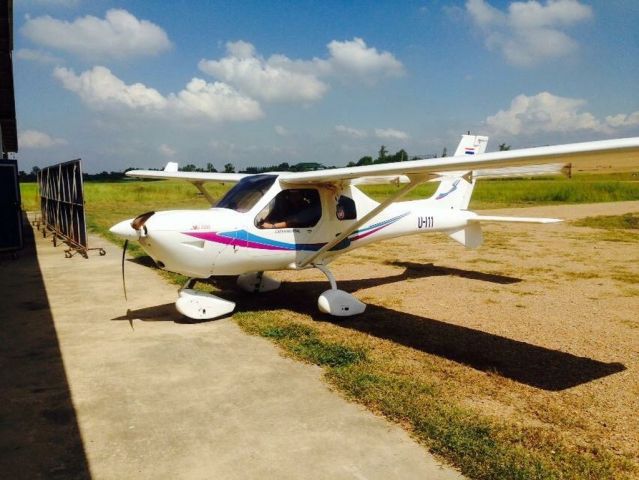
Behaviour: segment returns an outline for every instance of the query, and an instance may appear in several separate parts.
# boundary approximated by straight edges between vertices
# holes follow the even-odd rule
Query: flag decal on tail
[[[465,148],[464,151],[465,154],[468,155],[474,155],[475,153],[475,148]]]

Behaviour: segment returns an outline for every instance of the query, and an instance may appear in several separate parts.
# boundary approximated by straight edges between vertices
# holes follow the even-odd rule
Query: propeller
[[[156,212],[153,211],[149,211],[138,216],[130,222],[130,226],[137,232],[139,237],[141,229],[144,229],[144,234],[147,235],[147,230],[145,226],[146,221]],[[125,274],[124,270],[125,262],[125,258],[129,240],[126,238],[123,247],[121,262],[122,279],[124,295],[126,300],[128,300],[126,289]]]
[[[128,246],[128,239],[125,239],[124,245],[123,246],[121,264],[122,276],[123,288],[125,299],[125,300],[129,301],[128,300],[126,289],[125,276],[124,270],[125,260],[126,251]]]

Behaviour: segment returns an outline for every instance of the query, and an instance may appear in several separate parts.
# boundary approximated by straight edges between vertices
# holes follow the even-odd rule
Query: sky
[[[376,156],[382,144],[392,153],[403,148],[413,157],[452,151],[465,131],[491,136],[488,151],[503,143],[517,148],[639,135],[639,2],[635,0],[571,0],[507,1],[494,0],[348,1],[210,1],[14,0],[14,64],[20,171],[82,157],[84,172],[119,171],[129,168],[159,168],[171,161],[204,167],[211,162],[219,171],[228,162],[239,168],[315,161],[328,166],[343,166],[366,155]]]

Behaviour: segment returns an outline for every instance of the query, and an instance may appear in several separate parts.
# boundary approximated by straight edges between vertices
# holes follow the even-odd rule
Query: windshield
[[[277,176],[275,175],[252,175],[244,178],[239,182],[220,199],[216,206],[218,208],[225,208],[234,210],[240,212],[245,212],[249,210],[261,199],[264,194],[273,184]]]

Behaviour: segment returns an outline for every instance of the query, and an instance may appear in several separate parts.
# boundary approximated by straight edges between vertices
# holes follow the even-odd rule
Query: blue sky
[[[490,135],[489,151],[503,142],[519,147],[639,135],[639,1],[605,0],[506,1],[488,0],[377,2],[296,1],[268,2],[54,0],[14,0],[14,68],[21,171],[81,157],[87,172],[122,170],[128,167],[162,167],[168,160],[205,166],[209,161],[219,169],[229,162],[240,168],[307,161],[342,166],[365,155],[375,155],[382,144],[392,152],[404,147],[413,156],[453,150],[464,131]]]

